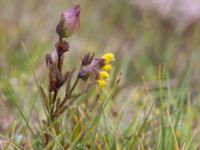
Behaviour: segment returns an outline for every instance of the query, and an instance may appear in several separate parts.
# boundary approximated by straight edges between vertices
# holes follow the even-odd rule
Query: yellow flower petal
[[[111,53],[107,53],[101,57],[104,59],[105,59],[105,63],[108,63],[115,60],[115,58],[113,54]]]
[[[112,65],[108,64],[107,63],[104,67],[103,65],[103,69],[106,71],[108,71],[112,70]]]
[[[105,80],[97,80],[98,85],[100,88],[104,88],[107,84]]]
[[[102,80],[103,79],[109,79],[109,74],[105,71],[100,71],[99,74],[98,79]]]

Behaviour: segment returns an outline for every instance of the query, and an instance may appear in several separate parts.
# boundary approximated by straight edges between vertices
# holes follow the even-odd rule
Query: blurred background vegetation
[[[30,112],[30,108],[33,104],[33,100],[38,98],[37,90],[32,72],[28,61],[29,61],[40,83],[46,83],[45,54],[51,52],[58,37],[55,32],[55,28],[59,20],[62,11],[76,4],[80,4],[81,8],[81,27],[78,33],[69,39],[70,45],[70,50],[66,55],[67,58],[65,64],[66,68],[73,68],[75,63],[77,65],[81,57],[88,52],[95,52],[96,56],[100,56],[106,52],[112,52],[116,55],[115,72],[122,73],[121,81],[118,89],[115,95],[115,102],[112,107],[112,113],[121,110],[122,103],[127,103],[122,116],[122,120],[121,129],[134,118],[136,113],[146,101],[145,97],[150,95],[152,103],[156,103],[156,107],[153,110],[153,118],[159,114],[160,109],[157,109],[159,93],[159,66],[165,71],[162,79],[164,94],[164,106],[173,110],[178,109],[177,93],[184,93],[181,98],[184,102],[184,111],[181,123],[180,129],[185,135],[184,140],[189,139],[193,134],[200,135],[199,127],[200,105],[200,96],[199,92],[200,82],[200,27],[199,23],[200,15],[200,3],[194,0],[189,2],[177,0],[164,1],[154,0],[86,0],[82,1],[76,0],[59,0],[55,1],[51,0],[16,0],[14,1],[2,0],[0,2],[0,106],[0,132],[5,133],[15,120],[16,114],[7,86],[13,90],[24,112]],[[40,103],[41,102],[37,101],[35,109],[41,112]],[[30,57],[30,61],[26,56],[26,49]],[[149,90],[147,95],[145,84]],[[154,124],[153,122],[150,128],[153,128]],[[195,142],[198,143],[198,137]],[[145,113],[145,106],[143,108]]]

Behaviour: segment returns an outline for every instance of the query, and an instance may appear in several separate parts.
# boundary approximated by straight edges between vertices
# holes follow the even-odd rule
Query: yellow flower
[[[177,130],[176,133],[176,137],[179,138],[183,135],[182,134],[180,130]]]
[[[104,59],[105,59],[105,63],[108,63],[115,60],[115,58],[113,54],[111,53],[107,53],[101,57]]]
[[[179,145],[177,144],[174,145],[174,150],[179,150]]]
[[[107,84],[105,80],[97,80],[98,85],[100,88],[104,88]]]
[[[98,79],[102,80],[106,79],[107,81],[109,78],[109,74],[105,71],[100,71],[98,75]]]
[[[112,70],[112,65],[108,64],[107,64],[102,67],[105,71],[109,71]]]

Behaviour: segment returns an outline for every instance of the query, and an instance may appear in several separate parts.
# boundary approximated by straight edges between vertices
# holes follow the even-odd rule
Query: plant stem
[[[71,95],[75,88],[79,80],[79,75],[77,75],[77,77],[70,91],[69,95],[71,96]]]

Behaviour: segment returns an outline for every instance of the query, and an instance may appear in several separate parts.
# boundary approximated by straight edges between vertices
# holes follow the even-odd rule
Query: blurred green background
[[[159,66],[163,67],[166,71],[167,77],[163,79],[163,83],[169,84],[172,89],[172,94],[170,100],[164,101],[171,106],[176,102],[176,94],[182,86],[185,78],[189,73],[189,81],[185,90],[184,97],[189,101],[185,102],[190,110],[185,119],[192,131],[198,129],[200,111],[200,97],[199,93],[200,81],[200,29],[198,11],[196,4],[200,7],[199,3],[190,4],[191,8],[177,0],[177,8],[171,5],[160,4],[157,5],[156,1],[149,2],[134,0],[59,0],[55,1],[51,0],[17,0],[13,1],[9,0],[1,0],[0,3],[0,117],[12,120],[16,114],[10,114],[12,106],[5,101],[10,98],[6,90],[6,84],[9,83],[21,101],[24,111],[28,111],[30,105],[33,97],[37,97],[35,83],[31,69],[28,61],[32,61],[31,62],[32,67],[37,77],[42,83],[46,83],[45,54],[51,52],[57,39],[55,28],[60,18],[60,15],[63,10],[79,3],[81,7],[81,13],[80,18],[81,26],[79,32],[68,39],[70,46],[70,50],[66,55],[66,60],[65,64],[66,68],[73,68],[75,63],[77,66],[81,57],[88,52],[95,52],[96,56],[100,56],[106,52],[113,52],[116,57],[115,68],[119,74],[121,71],[122,75],[120,86],[116,95],[118,101],[117,106],[124,101],[130,100],[131,106],[125,111],[137,111],[140,107],[137,108],[143,101],[141,97],[145,95],[144,90],[140,90],[144,85],[143,76],[149,88],[150,94],[155,102],[158,85],[158,70]],[[0,123],[2,131],[8,127],[1,119]],[[26,56],[26,49],[30,57],[30,60]],[[124,120],[129,120],[128,114]],[[181,14],[183,8],[185,14]],[[167,91],[165,96],[169,98]],[[179,7],[181,11],[179,15]]]

